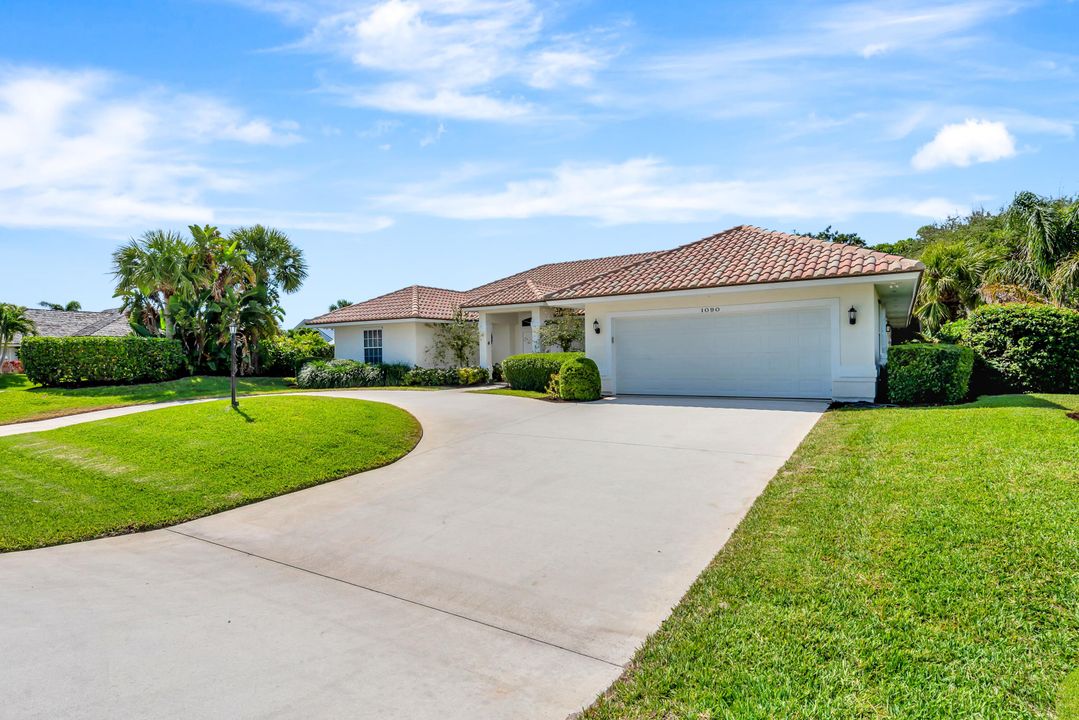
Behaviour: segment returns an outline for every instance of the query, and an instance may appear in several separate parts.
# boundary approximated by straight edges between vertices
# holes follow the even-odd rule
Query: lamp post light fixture
[[[231,354],[230,372],[231,406],[234,410],[238,409],[238,404],[236,392],[236,374],[237,370],[236,351],[236,334],[238,330],[238,322],[234,319],[229,323],[230,343],[230,356]]]
[[[595,319],[593,323],[593,327],[594,331],[597,335],[601,333],[601,327],[598,319]]]
[[[852,305],[848,311],[849,323],[851,325],[856,325],[857,309]]]

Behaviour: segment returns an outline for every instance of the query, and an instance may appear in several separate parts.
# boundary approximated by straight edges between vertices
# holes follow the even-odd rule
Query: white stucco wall
[[[874,400],[876,386],[878,351],[878,301],[873,283],[864,283],[753,290],[743,290],[691,295],[679,295],[618,301],[599,300],[585,304],[586,352],[599,366],[605,392],[613,391],[611,326],[611,313],[631,313],[673,309],[778,303],[805,300],[837,300],[838,316],[832,319],[839,333],[839,364],[833,375],[833,400]],[[858,322],[852,326],[847,320],[847,310],[853,305],[858,311]],[[601,327],[599,335],[593,332],[593,322],[598,319]]]
[[[387,321],[335,327],[335,357],[352,359],[363,361],[363,330],[368,329],[383,329],[383,361],[387,363],[403,363],[423,367],[437,367],[430,353],[434,343],[435,323],[431,321],[408,321],[400,322]]]

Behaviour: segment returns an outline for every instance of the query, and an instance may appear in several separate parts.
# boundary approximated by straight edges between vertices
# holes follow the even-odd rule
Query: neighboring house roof
[[[588,279],[550,294],[546,299],[555,300],[650,293],[669,291],[791,281],[874,275],[922,270],[924,266],[918,261],[863,248],[743,225],[657,255],[629,266]]]
[[[561,300],[790,281],[873,275],[923,270],[921,262],[864,248],[743,225],[670,250],[640,253],[542,265],[464,292],[415,285],[308,320],[309,325],[413,318],[437,320],[450,320],[456,308],[479,308],[538,303]]]
[[[369,300],[339,309],[307,321],[308,325],[399,319],[451,319],[456,308],[462,305],[466,293],[445,289],[414,285]]]
[[[328,328],[313,327],[309,325],[311,319],[305,319],[293,327],[293,329],[307,328],[317,331],[322,338],[328,343],[333,344],[334,342],[334,332],[332,328]]]
[[[35,324],[38,336],[51,337],[100,336],[122,337],[133,333],[126,315],[121,309],[111,309],[98,312],[82,311],[70,311],[39,309],[27,309],[26,314]],[[20,344],[22,337],[17,334],[14,338],[12,344]]]

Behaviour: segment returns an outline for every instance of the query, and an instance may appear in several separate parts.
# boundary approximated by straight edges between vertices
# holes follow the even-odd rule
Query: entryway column
[[[478,315],[479,355],[479,365],[489,370],[492,368],[491,358],[492,346],[491,348],[492,338],[487,313],[480,311]]]

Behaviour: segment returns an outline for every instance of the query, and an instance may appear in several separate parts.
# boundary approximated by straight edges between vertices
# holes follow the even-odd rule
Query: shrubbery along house
[[[510,355],[539,350],[538,329],[561,307],[584,313],[585,353],[598,365],[604,393],[812,398],[846,401],[873,401],[880,367],[886,364],[890,329],[907,327],[924,266],[920,262],[868,249],[743,225],[669,250],[542,265],[464,292],[416,285],[313,318],[310,326],[335,328],[336,356],[370,362],[398,362],[429,367],[436,324],[449,322],[459,310],[478,323],[477,363],[486,369]]]

